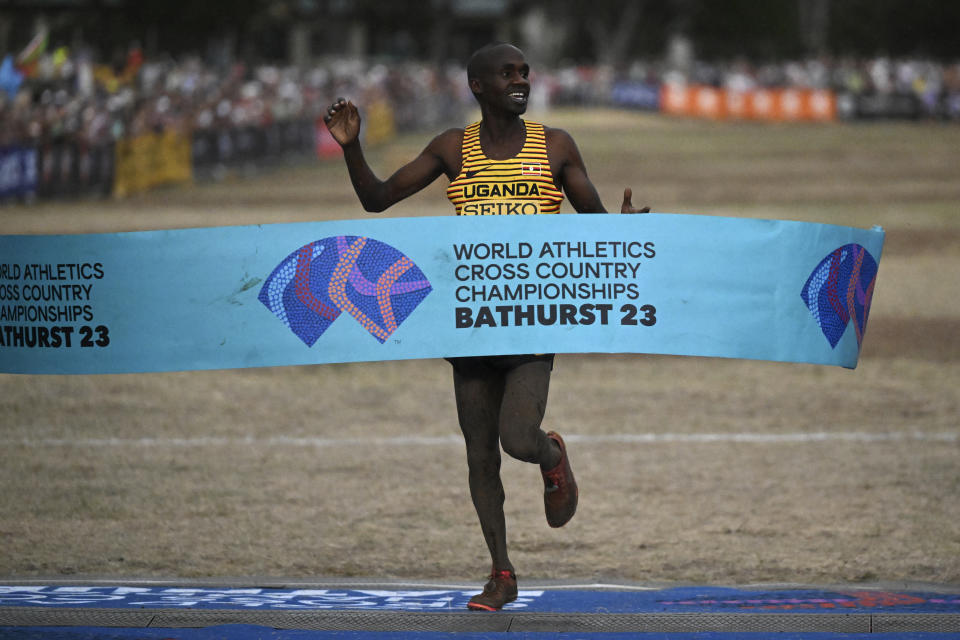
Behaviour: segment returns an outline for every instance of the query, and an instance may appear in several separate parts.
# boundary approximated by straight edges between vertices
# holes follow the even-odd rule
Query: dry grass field
[[[552,531],[543,520],[539,473],[531,466],[505,460],[508,526],[514,562],[523,581],[546,579],[722,584],[892,582],[960,585],[960,127],[926,123],[791,126],[697,122],[636,113],[555,111],[542,118],[573,133],[607,207],[616,208],[625,185],[656,211],[803,220],[858,226],[883,225],[888,232],[860,367],[853,371],[808,365],[661,356],[558,356],[545,425],[569,436],[570,453],[581,487],[581,509],[569,526]],[[360,576],[481,581],[488,570],[485,548],[470,503],[447,363],[420,361],[114,376],[0,376],[0,581],[42,576],[85,577]],[[154,192],[120,201],[59,202],[0,209],[3,233],[69,233],[337,219],[363,216],[340,163],[333,162]],[[429,138],[411,134],[368,154],[382,176],[419,151]],[[390,216],[451,215],[442,182],[388,212]]]

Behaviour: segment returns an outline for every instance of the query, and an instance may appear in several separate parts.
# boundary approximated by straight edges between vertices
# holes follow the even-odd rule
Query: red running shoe
[[[541,471],[544,481],[544,502],[546,517],[549,525],[554,528],[563,527],[575,514],[578,502],[578,488],[573,474],[562,438],[556,433],[551,431],[546,434],[558,443],[561,453],[561,459],[555,467],[548,471]]]
[[[481,594],[474,595],[468,602],[467,607],[472,610],[495,611],[500,610],[504,605],[517,599],[518,592],[516,575],[510,570],[493,571]]]

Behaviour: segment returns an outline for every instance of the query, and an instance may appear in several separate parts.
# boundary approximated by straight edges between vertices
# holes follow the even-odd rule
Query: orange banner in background
[[[664,84],[661,89],[661,109],[664,113],[713,119],[735,119],[777,121],[832,121],[836,119],[836,97],[832,91],[812,89],[758,89],[739,91],[709,86]]]

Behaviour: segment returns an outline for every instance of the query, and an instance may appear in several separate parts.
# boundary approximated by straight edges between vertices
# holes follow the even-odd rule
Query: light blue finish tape
[[[625,352],[724,357],[856,366],[884,239],[884,231],[797,222],[669,214],[395,218],[91,235],[0,236],[0,371],[11,373],[110,373],[229,368],[519,353]]]

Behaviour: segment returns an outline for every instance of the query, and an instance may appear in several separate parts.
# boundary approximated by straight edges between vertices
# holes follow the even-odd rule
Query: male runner
[[[521,51],[508,43],[484,46],[470,57],[467,69],[469,85],[480,106],[482,120],[463,129],[450,129],[435,137],[417,157],[384,181],[375,176],[365,159],[359,142],[360,116],[353,103],[339,97],[323,117],[332,135],[342,147],[351,182],[365,210],[377,213],[424,188],[444,173],[451,182],[446,193],[460,215],[485,215],[558,213],[564,193],[579,213],[606,213],[572,137],[564,131],[523,120],[530,91],[529,68]],[[544,433],[540,428],[545,409],[554,355],[550,354],[451,358],[459,423],[466,443],[470,492],[492,560],[492,573],[482,592],[469,600],[468,608],[495,611],[517,598],[517,579],[507,553],[504,511],[504,491],[500,476],[500,447],[513,458],[540,465],[545,485],[544,502],[548,525],[562,527],[575,513],[579,494],[562,438],[554,432]],[[630,188],[625,189],[621,213],[643,213],[650,208],[633,209]]]

